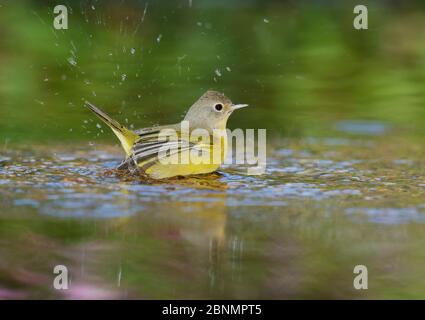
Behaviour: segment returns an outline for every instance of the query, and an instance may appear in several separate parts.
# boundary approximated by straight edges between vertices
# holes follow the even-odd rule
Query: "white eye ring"
[[[215,111],[221,112],[223,109],[223,104],[219,103],[215,104],[214,107]]]

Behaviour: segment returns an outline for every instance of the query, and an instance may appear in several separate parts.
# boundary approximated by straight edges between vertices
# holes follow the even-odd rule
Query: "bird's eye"
[[[223,109],[223,105],[220,103],[216,103],[214,107],[216,111],[222,111]]]

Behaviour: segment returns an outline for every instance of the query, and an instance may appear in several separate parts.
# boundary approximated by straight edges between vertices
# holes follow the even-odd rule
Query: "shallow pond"
[[[386,143],[387,139],[310,139],[277,141],[269,150],[267,169],[265,175],[247,176],[242,168],[227,166],[217,174],[158,182],[146,182],[136,177],[118,175],[113,169],[121,161],[120,149],[99,145],[77,145],[70,147],[24,147],[5,152],[0,166],[0,198],[2,205],[0,231],[1,253],[0,272],[1,298],[86,298],[396,298],[419,298],[424,287],[425,203],[424,148],[420,145],[398,143],[397,153]],[[70,269],[71,285],[70,290],[58,291],[52,288],[54,265],[65,265]],[[354,265],[366,265],[369,273],[369,290],[359,291],[353,288]]]

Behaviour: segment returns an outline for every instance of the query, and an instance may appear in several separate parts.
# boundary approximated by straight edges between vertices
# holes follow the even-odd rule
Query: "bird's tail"
[[[109,126],[121,142],[123,148],[128,156],[130,156],[132,147],[139,137],[136,133],[128,129],[120,124],[94,105],[87,101],[86,101],[84,105],[93,112],[104,122]]]

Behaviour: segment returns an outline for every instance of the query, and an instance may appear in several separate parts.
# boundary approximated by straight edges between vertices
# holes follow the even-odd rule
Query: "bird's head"
[[[232,112],[238,109],[248,106],[247,104],[234,104],[223,94],[216,91],[208,90],[194,103],[188,111],[184,119],[186,121],[188,121],[191,128],[203,128],[211,131],[214,129],[225,129],[226,127],[227,121]]]

